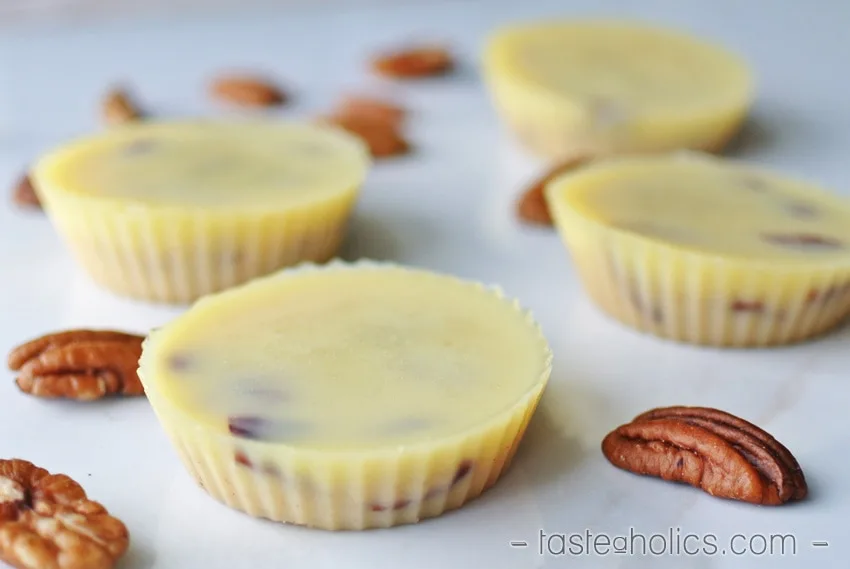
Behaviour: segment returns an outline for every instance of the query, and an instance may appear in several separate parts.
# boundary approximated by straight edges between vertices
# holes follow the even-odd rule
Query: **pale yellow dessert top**
[[[316,203],[353,190],[362,183],[369,165],[368,152],[360,141],[340,131],[323,126],[273,121],[218,122],[197,120],[184,122],[142,122],[113,129],[72,142],[47,155],[35,165],[33,174],[37,187],[85,196],[156,206],[171,206],[229,210],[233,208],[282,207]]]
[[[488,289],[447,276],[379,265],[371,268],[300,269],[267,278],[201,301],[176,321],[151,336],[141,362],[142,375],[172,406],[214,429],[261,440],[320,449],[392,448],[463,434],[510,411],[548,380],[550,358],[548,346],[527,314]]]
[[[643,115],[710,112],[747,103],[752,95],[753,81],[749,68],[739,57],[720,47],[682,33],[641,24],[612,21],[558,21],[509,26],[496,32],[488,44],[485,60],[492,72],[506,74],[528,86],[583,106],[615,107],[619,113]]]
[[[557,178],[546,188],[546,195],[554,216],[567,225],[569,214],[577,214],[616,229],[666,243],[675,247],[723,256],[767,261],[822,262],[850,257],[850,201],[805,182],[742,163],[695,153],[677,153],[668,156],[610,159]]]

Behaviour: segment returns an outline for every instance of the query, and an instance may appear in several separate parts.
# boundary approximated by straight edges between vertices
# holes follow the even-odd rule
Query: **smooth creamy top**
[[[752,79],[748,68],[739,58],[718,47],[680,33],[632,23],[577,21],[521,25],[505,29],[494,35],[489,48],[491,62],[514,77],[588,107],[597,107],[600,114],[608,112],[649,115],[661,113],[667,116],[681,112],[706,112],[747,102],[752,92]]]
[[[101,134],[76,141],[48,155],[37,164],[35,170],[36,182],[74,193],[154,205],[199,207],[213,209],[297,206],[303,203],[315,203],[353,189],[363,182],[369,163],[368,153],[360,141],[340,131],[323,126],[269,121],[221,122],[199,120],[194,122],[160,123],[140,123],[112,129]]]
[[[779,261],[820,261],[838,257],[846,259],[850,251],[850,201],[798,180],[740,163],[693,153],[683,153],[662,157],[612,159],[557,178],[547,188],[547,199],[554,209],[565,206],[587,217],[628,232],[663,241],[678,247],[726,256]]]
[[[357,449],[403,445],[463,433],[513,407],[543,382],[549,363],[547,346],[535,325],[515,306],[479,286],[422,271],[383,267],[379,268],[314,270],[267,278],[201,302],[176,321],[156,333],[142,360],[143,375],[155,384],[157,392],[197,420],[223,431],[258,439],[317,448]]]

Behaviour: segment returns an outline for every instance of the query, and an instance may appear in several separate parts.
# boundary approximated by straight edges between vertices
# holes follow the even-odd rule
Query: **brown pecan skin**
[[[262,77],[245,74],[230,74],[220,76],[212,81],[209,88],[211,97],[222,102],[247,107],[268,107],[280,105],[286,102],[287,97],[285,93],[270,81]]]
[[[701,489],[714,496],[763,505],[777,505],[806,498],[807,486],[802,470],[790,451],[769,434],[753,424],[715,408],[676,406],[649,410],[608,434],[602,442],[602,452],[611,463],[620,468],[638,474],[655,476],[666,480],[685,483]]]
[[[360,117],[387,124],[398,128],[403,122],[407,114],[405,109],[392,101],[370,96],[348,94],[337,105],[335,116],[347,116]]]
[[[319,118],[318,123],[331,125],[346,131],[350,134],[360,138],[368,148],[372,157],[376,159],[387,158],[407,154],[410,150],[410,144],[396,125],[369,117],[356,115],[339,114]]]
[[[371,65],[373,71],[382,76],[395,79],[412,79],[437,76],[449,73],[455,66],[454,58],[447,48],[435,46],[414,46],[406,48],[382,53],[373,58]]]
[[[529,187],[523,192],[516,205],[516,210],[518,218],[525,223],[544,226],[552,226],[553,222],[545,195],[545,189],[548,183],[560,175],[579,167],[586,163],[585,159],[576,158],[557,164],[531,183]]]
[[[89,500],[81,486],[64,474],[53,474],[22,459],[0,460],[0,560],[20,569],[110,569],[127,550],[129,543],[129,534],[125,525],[112,515],[99,503]]]
[[[104,122],[108,125],[116,125],[135,121],[142,118],[142,113],[130,96],[129,92],[122,88],[115,87],[109,90],[104,97],[102,104],[102,113]]]
[[[16,184],[13,191],[13,202],[17,205],[21,207],[33,209],[41,209],[42,206],[34,187],[30,175],[25,173],[20,178]]]
[[[111,395],[135,396],[143,395],[144,391],[137,374],[138,361],[141,355],[143,337],[123,332],[92,330],[72,330],[43,336],[14,348],[8,356],[8,365],[11,370],[20,372],[15,382],[23,392],[46,398],[61,398],[81,400],[95,400]]]

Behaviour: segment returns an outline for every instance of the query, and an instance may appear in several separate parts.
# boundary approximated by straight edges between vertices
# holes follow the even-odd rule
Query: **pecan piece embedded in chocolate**
[[[764,241],[776,246],[804,251],[824,251],[844,249],[846,245],[840,240],[831,236],[811,233],[768,233],[761,236]]]
[[[126,526],[118,519],[110,515],[102,505],[88,499],[86,493],[78,483],[64,474],[52,474],[23,459],[0,460],[0,560],[20,569],[48,568],[59,569],[110,569],[126,551],[129,543],[129,536]]]
[[[728,413],[711,408],[676,406],[650,410],[608,434],[602,442],[603,455],[615,466],[638,474],[656,476],[666,480],[686,483],[699,488],[714,496],[765,505],[778,505],[807,497],[807,485],[802,470],[790,451],[770,435],[755,425]]]
[[[738,299],[733,301],[730,306],[731,311],[737,313],[762,313],[765,311],[765,307],[764,303],[760,301],[755,301]]]
[[[138,362],[141,355],[143,337],[122,332],[90,330],[72,330],[47,335],[28,342],[13,349],[8,356],[8,365],[11,370],[20,372],[16,381],[20,390],[33,395],[48,398],[63,398],[81,400],[92,400],[111,395],[135,396],[145,394],[137,374]]]
[[[266,418],[252,415],[234,415],[228,417],[228,429],[231,435],[244,439],[267,441],[284,441],[296,438],[309,431],[309,426],[306,422],[295,420]]]

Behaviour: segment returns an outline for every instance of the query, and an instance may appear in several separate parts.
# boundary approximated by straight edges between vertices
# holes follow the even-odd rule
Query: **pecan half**
[[[64,398],[80,400],[92,400],[111,395],[135,396],[145,394],[137,373],[138,361],[141,355],[143,337],[122,332],[89,330],[72,330],[47,335],[28,342],[13,349],[8,356],[8,365],[11,370],[19,372],[16,383],[23,392],[46,398]]]
[[[602,442],[602,452],[611,463],[620,468],[638,474],[655,476],[666,480],[685,483],[700,488],[713,496],[764,505],[777,505],[806,498],[807,484],[800,466],[789,450],[760,428],[738,417],[716,409],[700,407],[675,406],[650,410],[608,434]]]
[[[0,560],[20,569],[110,569],[127,550],[130,536],[125,525],[113,516],[99,503],[89,500],[83,488],[71,478],[62,474],[52,474],[22,459],[0,460]]]
[[[284,92],[268,80],[257,76],[241,74],[237,75],[222,75],[211,82],[210,89],[210,94],[214,98],[227,103],[250,107],[268,107],[283,104],[287,98]]]
[[[335,114],[337,116],[342,116],[359,117],[385,123],[392,126],[399,127],[405,118],[406,110],[396,103],[378,98],[360,95],[347,95],[338,103]]]
[[[13,202],[17,205],[23,207],[37,209],[41,209],[41,203],[36,193],[29,174],[23,174],[15,185],[13,193]]]
[[[551,226],[553,222],[545,197],[545,188],[547,184],[560,175],[576,168],[586,163],[585,159],[574,158],[561,163],[551,169],[532,183],[524,192],[518,201],[516,207],[519,219],[530,224]]]
[[[410,145],[397,127],[390,123],[363,116],[337,114],[320,118],[319,122],[334,125],[360,138],[368,147],[371,154],[374,158],[385,158],[405,154],[410,151]]]
[[[142,113],[132,99],[127,91],[122,88],[113,88],[107,92],[102,102],[102,113],[104,122],[109,125],[115,125],[137,120],[142,117]]]
[[[445,48],[434,46],[415,46],[404,49],[379,54],[372,61],[372,69],[381,76],[397,79],[411,79],[443,75],[451,71],[454,66],[454,60],[451,53]]]

